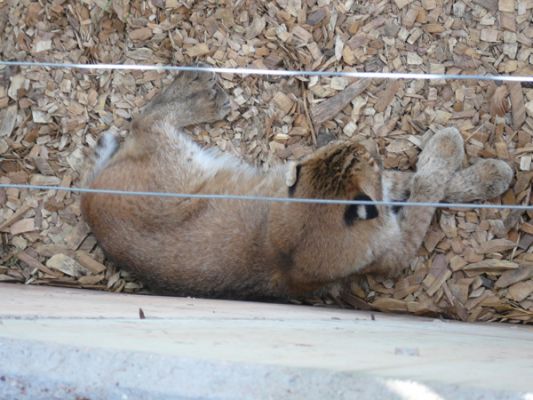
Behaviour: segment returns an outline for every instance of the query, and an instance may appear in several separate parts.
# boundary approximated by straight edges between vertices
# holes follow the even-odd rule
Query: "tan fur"
[[[83,194],[81,211],[103,249],[112,260],[135,273],[154,290],[161,293],[197,296],[240,298],[282,298],[305,295],[360,272],[393,274],[405,267],[416,254],[435,212],[434,208],[405,207],[396,215],[390,207],[377,206],[377,218],[367,219],[366,209],[349,209],[344,205],[330,205],[227,200],[183,199],[123,196],[103,194]],[[280,165],[265,174],[229,156],[201,149],[178,127],[221,119],[229,112],[227,97],[217,85],[213,76],[205,74],[183,73],[133,121],[131,133],[114,155],[100,161],[89,187],[137,191],[225,194],[338,199],[368,198],[417,201],[482,200],[498,195],[507,189],[512,178],[509,167],[497,160],[481,161],[488,164],[459,170],[464,158],[462,138],[456,129],[448,128],[434,135],[421,153],[416,173],[382,171],[379,161],[363,145],[353,141],[330,144],[295,164]],[[488,165],[496,172],[494,176],[483,172]]]

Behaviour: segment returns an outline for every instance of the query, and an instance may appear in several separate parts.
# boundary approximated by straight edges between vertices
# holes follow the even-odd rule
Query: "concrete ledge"
[[[403,316],[391,316],[344,310],[318,309],[314,307],[112,294],[97,292],[0,284],[0,398],[37,399],[85,397],[91,399],[204,399],[264,398],[417,399],[533,399],[533,328],[498,324],[469,324]],[[143,309],[146,319],[139,319],[139,308]]]

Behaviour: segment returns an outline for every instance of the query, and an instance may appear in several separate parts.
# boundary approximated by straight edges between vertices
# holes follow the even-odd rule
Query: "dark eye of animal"
[[[365,220],[377,218],[379,214],[376,205],[350,205],[346,207],[344,215],[344,220],[347,226],[351,226],[355,221],[360,220]],[[359,194],[352,199],[358,201],[373,201],[370,197],[364,194]]]

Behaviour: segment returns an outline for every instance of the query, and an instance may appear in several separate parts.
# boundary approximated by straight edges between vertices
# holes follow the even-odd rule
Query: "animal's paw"
[[[432,174],[436,179],[439,179],[441,184],[445,184],[448,179],[460,168],[464,158],[464,144],[462,136],[456,128],[446,128],[441,130],[429,139],[419,157],[417,164],[417,172],[426,175]]]
[[[497,197],[504,193],[509,187],[513,178],[513,170],[508,164],[501,160],[491,159],[482,159],[469,167],[456,173],[452,178],[448,184],[445,196],[445,200],[449,202],[468,202],[478,200],[485,200]]]
[[[177,110],[189,120],[201,122],[210,122],[222,119],[230,112],[230,104],[229,99],[223,88],[218,84],[216,75],[211,72],[189,71],[182,71],[174,80],[158,97],[156,97],[148,107],[147,112],[167,107],[168,111]],[[204,65],[198,65],[201,67],[207,67]]]
[[[231,110],[229,98],[223,88],[217,84],[207,89],[193,94],[189,99],[191,108],[202,110],[204,122],[210,122],[219,120],[224,118]]]
[[[219,120],[225,117],[230,111],[230,104],[228,96],[222,87],[218,84],[216,74],[209,72],[187,71],[178,76],[174,84],[178,86],[185,103],[189,110],[198,110],[203,116],[204,122],[209,122]],[[200,67],[206,67],[206,65],[201,64]]]
[[[192,93],[207,87],[213,87],[216,83],[216,74],[212,72],[201,71],[193,70],[188,71],[181,71],[175,79],[173,85],[179,87],[185,97]],[[209,68],[210,65],[200,63],[195,66],[201,68]]]
[[[180,101],[178,100],[184,101],[197,93],[214,87],[217,83],[216,73],[192,70],[190,71],[186,71],[182,71],[177,75],[172,83],[161,93],[160,97],[162,97],[165,102]],[[204,68],[210,67],[209,65],[203,64],[198,64],[197,67]]]

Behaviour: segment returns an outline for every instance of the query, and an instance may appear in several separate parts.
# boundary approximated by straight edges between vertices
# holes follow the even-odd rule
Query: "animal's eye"
[[[295,175],[294,180],[291,186],[288,187],[288,192],[289,196],[293,196],[299,179],[301,167],[301,165],[296,165],[295,170]]]
[[[357,220],[365,220],[377,218],[379,214],[376,205],[350,205],[346,207],[344,215],[344,220],[347,225],[350,226]],[[358,201],[373,201],[370,197],[364,194],[359,194],[352,199]]]

